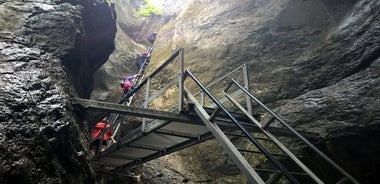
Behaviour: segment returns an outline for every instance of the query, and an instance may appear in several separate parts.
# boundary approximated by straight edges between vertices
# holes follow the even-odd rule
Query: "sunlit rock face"
[[[94,75],[94,89],[91,95],[91,99],[105,100],[114,102],[119,100],[122,93],[119,84],[122,80],[124,76],[134,74],[139,70],[135,64],[135,59],[138,53],[144,52],[149,45],[146,38],[152,31],[157,31],[161,24],[160,16],[146,17],[137,17],[136,12],[143,6],[144,2],[142,1],[133,1],[115,1],[115,9],[117,13],[117,32],[115,40],[116,49],[111,54],[108,61],[99,68]],[[148,68],[149,71],[152,68]]]
[[[89,96],[92,88],[92,74],[101,64],[105,62],[109,54],[113,49],[113,40],[115,32],[115,27],[110,8],[105,4],[99,4],[94,1],[72,1],[4,1],[0,2],[0,125],[0,183],[95,183],[95,178],[89,158],[87,138],[86,131],[87,127],[76,119],[70,103],[70,98],[74,92],[83,97]]]
[[[157,55],[171,52],[181,47],[185,49],[185,67],[195,72],[202,82],[207,83],[244,63],[248,65],[253,93],[296,127],[320,132],[323,139],[319,146],[341,166],[363,183],[377,183],[376,174],[380,164],[379,151],[380,98],[379,60],[380,52],[380,12],[376,10],[380,7],[380,1],[364,0],[319,0],[315,1],[303,0],[279,0],[266,1],[256,0],[226,1],[198,0],[196,1],[166,1],[169,9],[173,2],[176,8],[171,8],[169,14],[164,16],[166,20],[155,44]],[[224,162],[210,162],[202,151],[208,148],[194,146],[185,152],[197,154],[183,157],[185,163],[191,163],[207,169],[222,167]],[[189,165],[189,173],[177,164],[162,164],[166,167],[173,166],[170,170],[179,171],[192,182],[199,179],[191,175],[195,172],[205,174],[203,170],[199,172]],[[231,175],[211,175],[206,181],[218,183],[217,180]],[[156,62],[153,54],[152,62]],[[164,158],[163,162],[171,162]],[[166,178],[161,175],[160,180]]]

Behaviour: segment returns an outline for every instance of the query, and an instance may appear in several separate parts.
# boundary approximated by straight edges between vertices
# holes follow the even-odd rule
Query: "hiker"
[[[147,37],[147,40],[152,44],[155,42],[157,34],[157,32],[153,32],[150,36]]]
[[[93,156],[95,156],[99,148],[99,146],[101,146],[100,150],[102,151],[100,152],[104,151],[107,145],[107,142],[110,138],[114,144],[116,142],[113,136],[112,128],[108,122],[106,118],[104,118],[93,127],[91,134],[91,138],[92,140],[90,144],[90,149]],[[101,143],[102,141],[102,145],[100,145]]]
[[[136,75],[126,76],[125,75],[123,82],[119,84],[122,88],[125,96],[129,91],[131,88],[133,91],[134,87],[134,80],[141,74],[134,74]]]
[[[149,52],[143,52],[145,53],[137,54],[137,57],[135,63],[138,68],[138,70],[140,70],[144,68],[145,68],[145,66],[149,64],[150,60],[149,59],[150,55]],[[143,73],[143,70],[142,71]]]

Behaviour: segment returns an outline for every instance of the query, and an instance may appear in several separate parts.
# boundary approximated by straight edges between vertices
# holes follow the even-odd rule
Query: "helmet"
[[[128,90],[131,89],[132,86],[131,83],[128,82],[123,84],[125,85],[123,86],[124,88],[124,90]]]

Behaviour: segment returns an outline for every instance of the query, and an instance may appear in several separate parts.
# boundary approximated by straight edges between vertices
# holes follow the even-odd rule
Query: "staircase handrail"
[[[201,89],[217,106],[217,108],[225,113],[232,121],[244,134],[267,158],[270,161],[274,164],[276,168],[280,170],[283,175],[292,183],[299,183],[280,162],[271,155],[255,138],[251,135],[249,131],[244,128],[228,111],[205,87],[189,70],[186,70],[184,74],[184,81],[189,76]]]
[[[245,67],[246,65],[247,64],[242,64],[242,65],[238,67],[230,72],[217,79],[210,83],[211,84],[206,85],[206,89],[207,87],[208,89],[224,79],[225,79],[232,74]],[[201,91],[197,92],[193,95],[196,96],[198,95],[203,92]]]
[[[336,169],[342,174],[349,179],[352,183],[357,184],[361,184],[342,168],[326,155],[321,151],[317,148],[309,141],[303,136],[299,133],[287,123],[278,115],[271,110],[242,86],[237,82],[233,79],[231,79],[231,81],[226,87],[223,91],[227,93],[227,92],[234,84],[239,88],[247,95],[258,104],[284,126],[297,137],[304,143],[312,149],[316,154],[320,156],[327,162]]]

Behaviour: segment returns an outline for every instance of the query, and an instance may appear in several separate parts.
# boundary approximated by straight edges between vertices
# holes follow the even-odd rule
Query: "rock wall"
[[[135,63],[135,59],[138,53],[144,52],[149,45],[146,40],[146,37],[153,31],[157,30],[161,22],[160,17],[156,16],[152,17],[136,17],[136,12],[142,7],[143,1],[127,0],[129,1],[115,1],[115,9],[117,13],[117,32],[115,40],[116,49],[110,56],[108,61],[98,69],[95,75],[94,92],[92,93],[91,98],[105,100],[113,102],[118,101],[122,92],[119,85],[124,76],[134,74],[138,69]]]
[[[380,30],[379,1],[363,0],[319,0],[315,1],[303,0],[276,0],[270,1],[254,0],[229,1],[217,0],[176,2],[182,5],[177,11],[170,12],[169,19],[159,32],[156,44],[156,55],[163,55],[181,47],[185,49],[186,68],[196,73],[203,83],[207,83],[244,63],[249,67],[250,79],[254,94],[297,127],[321,132],[323,140],[319,146],[345,169],[363,183],[376,183],[376,171],[379,167],[379,126],[380,122],[379,113],[379,69]],[[190,160],[188,156],[183,158],[185,163],[192,163],[208,170],[220,162],[196,162],[205,159],[208,152],[202,151],[206,147],[194,146],[182,154],[195,152],[200,155],[192,155]],[[181,167],[169,163],[165,160],[164,166],[180,172],[185,177],[190,177],[190,181],[195,181],[191,174],[194,170],[187,172]],[[210,174],[212,182],[217,183],[217,178],[228,177],[228,175],[217,176]],[[159,58],[153,56],[152,61]]]
[[[66,1],[44,0],[42,1],[0,1],[0,8],[0,140],[0,183],[95,183],[95,177],[90,161],[87,136],[87,126],[78,120],[72,110],[70,99],[74,93],[82,97],[88,97],[92,89],[92,73],[107,60],[108,56],[114,47],[113,41],[116,30],[115,22],[110,7],[102,1],[85,0],[81,1]]]

